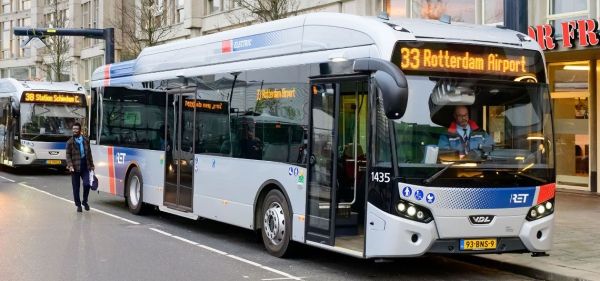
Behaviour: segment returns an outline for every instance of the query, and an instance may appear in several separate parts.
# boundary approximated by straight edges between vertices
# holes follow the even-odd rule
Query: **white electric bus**
[[[267,252],[283,257],[292,241],[364,258],[414,256],[430,253],[469,253],[544,252],[550,249],[553,232],[555,180],[553,128],[543,55],[537,43],[525,35],[501,28],[408,19],[395,21],[342,14],[314,13],[147,48],[135,60],[103,66],[93,73],[90,132],[100,189],[125,198],[131,211],[137,214],[154,205],[162,211],[192,218],[203,217],[261,232]],[[471,129],[486,141],[469,147],[467,152],[442,143],[457,141],[452,122],[456,106],[468,107]]]
[[[76,121],[85,125],[88,113],[86,95],[83,87],[73,82],[54,82],[20,81],[10,78],[0,79],[0,164],[15,167],[28,167],[32,166],[66,168],[66,156],[65,152],[66,142],[72,134],[71,127]]]

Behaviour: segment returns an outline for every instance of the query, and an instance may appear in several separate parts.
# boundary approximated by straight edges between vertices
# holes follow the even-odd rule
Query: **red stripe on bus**
[[[536,205],[537,204],[547,201],[555,197],[555,193],[556,185],[555,183],[549,183],[551,184],[547,184],[540,186],[540,189]]]
[[[221,42],[223,43],[222,44],[221,49],[222,53],[228,53],[232,52],[232,41],[230,40],[226,40]]]
[[[104,70],[104,76],[103,85],[105,86],[109,86],[110,84],[110,65],[105,65]]]
[[[116,195],[116,183],[114,165],[113,147],[108,147],[108,167],[109,179],[110,193]]]

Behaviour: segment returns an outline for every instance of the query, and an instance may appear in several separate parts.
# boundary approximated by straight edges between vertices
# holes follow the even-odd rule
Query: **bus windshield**
[[[21,133],[22,139],[34,141],[66,141],[71,135],[71,126],[76,122],[84,123],[86,112],[86,108],[79,105],[62,105],[48,104],[22,103],[20,107]]]
[[[404,181],[415,184],[437,186],[476,186],[480,187],[505,186],[533,186],[552,182],[554,175],[551,114],[548,90],[546,84],[473,79],[418,76],[408,76],[410,106],[403,118],[393,121],[395,136],[395,146],[400,174]]]

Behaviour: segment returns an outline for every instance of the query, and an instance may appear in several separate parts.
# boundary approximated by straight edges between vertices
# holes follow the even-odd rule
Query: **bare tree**
[[[256,18],[260,22],[265,22],[272,21],[288,17],[295,14],[299,10],[300,2],[299,0],[234,0],[234,3],[248,12],[245,16]],[[237,19],[239,24],[243,20]],[[246,21],[245,17],[243,21]]]
[[[70,45],[69,38],[64,36],[50,36],[45,39],[45,42],[48,48],[44,55],[44,59],[42,63],[42,70],[49,76],[51,80],[60,82],[68,80],[69,76],[64,74],[69,71],[69,57]],[[46,25],[51,28],[64,28],[68,26],[69,20],[66,14],[66,10],[60,10],[60,0],[50,0],[51,13],[46,15]]]
[[[143,48],[160,44],[174,32],[174,27],[169,23],[173,22],[171,9],[175,9],[176,1],[148,0],[131,1],[126,0],[115,1],[117,13],[121,13],[111,22],[121,33],[122,37],[119,43],[121,48],[121,60],[133,59],[137,57]]]

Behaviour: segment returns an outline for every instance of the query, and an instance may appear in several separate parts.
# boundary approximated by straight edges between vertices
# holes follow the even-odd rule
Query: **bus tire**
[[[126,190],[125,189],[126,195],[128,208],[131,213],[137,215],[141,215],[144,213],[143,192],[143,179],[139,171],[135,166],[131,170],[127,179]]]
[[[266,249],[270,254],[276,257],[283,257],[290,252],[289,249],[291,237],[291,217],[288,204],[283,194],[278,190],[275,189],[268,192],[262,204],[261,221],[261,236]]]

